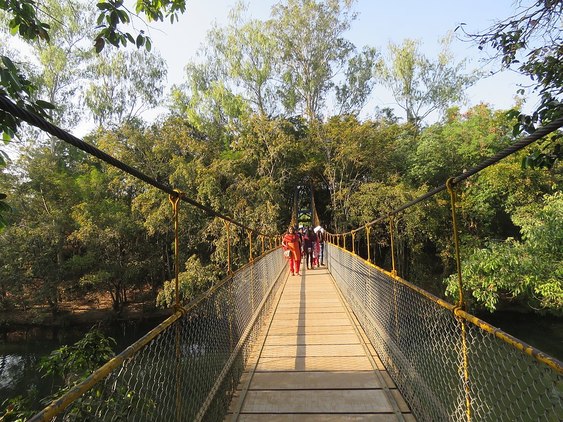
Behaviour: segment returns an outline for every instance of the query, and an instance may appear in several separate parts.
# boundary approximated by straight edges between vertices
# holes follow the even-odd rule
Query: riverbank
[[[156,308],[154,299],[143,297],[124,304],[119,313],[112,308],[111,298],[101,295],[94,298],[88,297],[80,300],[60,302],[58,312],[54,314],[48,306],[34,306],[24,309],[16,308],[0,312],[0,332],[6,333],[39,328],[66,328],[76,326],[91,326],[97,323],[131,322],[157,319],[160,318],[164,319],[173,312],[169,309]]]

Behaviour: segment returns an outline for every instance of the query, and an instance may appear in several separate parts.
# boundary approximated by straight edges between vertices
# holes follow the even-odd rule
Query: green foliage
[[[26,110],[34,113],[42,117],[49,118],[48,112],[55,108],[51,103],[41,100],[34,100],[34,95],[37,90],[37,86],[32,83],[16,66],[8,56],[0,56],[1,61],[0,66],[0,95],[5,96],[14,101],[16,105]],[[4,111],[0,110],[0,129],[4,142],[10,141],[15,135],[21,123],[19,119]]]
[[[0,2],[0,9],[6,11],[10,17],[8,24],[11,33],[14,34],[18,33],[21,36],[26,39],[42,39],[49,42],[49,34],[48,36],[49,25],[40,21],[36,14],[38,9],[35,1],[29,0],[18,1],[12,0],[4,0]]]
[[[483,308],[494,311],[502,301],[517,302],[532,308],[559,314],[563,308],[563,196],[560,191],[553,195],[546,196],[540,204],[535,203],[518,209],[513,218],[515,224],[520,227],[522,240],[508,239],[502,242],[489,242],[486,247],[473,250],[463,264],[464,288],[469,296],[468,302],[472,307]],[[447,279],[447,293],[453,297],[457,297],[457,278],[453,276]]]
[[[94,40],[94,44],[96,52],[100,53],[108,43],[116,47],[126,46],[130,43],[139,48],[144,46],[147,51],[150,51],[152,47],[152,41],[141,29],[135,38],[130,32],[125,32],[119,29],[120,25],[126,25],[131,23],[132,13],[127,9],[122,0],[103,0],[96,4],[99,11],[97,22],[98,32]],[[136,3],[135,13],[145,15],[149,21],[162,21],[168,17],[171,23],[178,20],[178,15],[185,12],[186,6],[185,0],[138,0]]]
[[[511,140],[509,127],[510,123],[503,112],[495,112],[485,105],[481,104],[473,107],[462,115],[457,109],[450,109],[445,121],[431,126],[422,132],[419,136],[409,159],[407,172],[417,185],[422,184],[428,184],[434,187],[443,184],[448,177],[458,174],[475,166],[485,159],[493,155],[510,144]]]
[[[515,134],[533,133],[538,124],[543,125],[563,116],[563,67],[562,28],[560,24],[563,13],[563,4],[559,1],[534,0],[525,4],[518,3],[517,13],[495,24],[483,32],[476,34],[465,34],[478,43],[479,49],[489,47],[496,51],[496,58],[500,60],[502,67],[515,68],[521,73],[530,77],[535,91],[540,97],[539,105],[531,115],[516,112],[518,120],[514,128]],[[562,158],[561,133],[554,135],[523,160],[523,165],[534,168],[551,167]]]
[[[11,211],[11,207],[5,202],[5,200],[7,198],[7,194],[0,193],[0,230],[6,226],[7,225],[7,221],[5,217],[4,218],[5,214]]]
[[[50,376],[56,379],[62,379],[64,385],[44,400],[45,404],[59,398],[87,377],[94,371],[111,359],[114,355],[115,340],[106,336],[97,328],[93,327],[84,337],[73,345],[65,346],[55,350],[48,356],[41,359],[39,366],[40,371],[46,376]],[[74,420],[83,420],[100,419],[102,415],[94,413],[95,409],[101,408],[105,410],[112,409],[112,413],[126,420],[129,415],[129,411],[134,401],[138,399],[134,391],[129,390],[121,386],[115,386],[109,393],[103,388],[96,386],[74,401],[67,411],[67,415]],[[148,400],[141,404],[149,415],[156,404]]]
[[[24,422],[30,419],[36,412],[31,409],[30,401],[28,397],[21,396],[17,396],[6,400],[2,403],[2,406],[5,410],[3,415],[0,415],[0,421],[5,422]]]
[[[518,230],[515,226],[511,217],[520,209],[541,201],[544,194],[558,191],[557,187],[560,182],[560,176],[549,172],[524,169],[520,166],[520,161],[525,152],[521,152],[481,172],[478,176],[467,181],[464,189],[462,207],[466,230],[471,234],[480,238],[494,237],[499,238],[513,237],[518,235]]]
[[[356,52],[356,47],[343,37],[355,18],[350,1],[332,0],[323,2],[311,0],[292,0],[274,5],[268,21],[245,20],[245,7],[239,4],[231,11],[229,23],[226,27],[214,27],[208,34],[207,42],[200,51],[203,62],[191,63],[186,67],[187,79],[185,86],[177,87],[174,96],[174,108],[189,116],[191,122],[206,133],[214,134],[220,125],[229,133],[237,132],[241,126],[241,121],[254,111],[263,117],[281,115],[285,117],[297,114],[311,122],[319,119],[324,115],[333,115],[336,111],[326,107],[329,98],[334,100],[341,112],[357,114],[365,104],[374,84],[372,68],[376,57],[376,49],[366,47],[360,52]],[[345,77],[340,81],[337,76],[341,71]]]
[[[98,328],[93,327],[84,337],[72,345],[65,345],[55,350],[48,356],[42,358],[39,364],[40,371],[46,376],[58,377],[64,380],[65,385],[64,390],[68,390],[91,374],[95,370],[112,358],[114,355],[115,340],[110,337],[105,336]],[[59,397],[62,392],[60,391],[55,394],[55,397]]]
[[[350,200],[355,191],[367,182],[383,180],[392,173],[391,157],[393,149],[392,141],[397,132],[397,125],[377,125],[370,122],[359,122],[357,118],[352,116],[340,116],[331,118],[315,135],[315,147],[322,155],[322,177],[331,195],[331,208],[333,212],[333,219],[338,230],[342,230],[352,223],[350,219],[350,213],[355,204]],[[377,162],[372,159],[376,156],[381,157]]]
[[[376,70],[384,85],[390,88],[399,106],[405,110],[407,117],[407,122],[419,127],[427,116],[435,110],[443,112],[451,105],[463,101],[465,89],[473,84],[477,78],[476,73],[468,74],[464,73],[465,61],[455,63],[454,58],[449,49],[451,41],[451,35],[442,40],[443,48],[436,60],[432,61],[419,52],[419,41],[408,39],[401,45],[390,43],[388,61],[380,60],[377,66]]]
[[[209,289],[212,285],[218,281],[218,272],[214,264],[203,266],[198,256],[192,255],[185,264],[185,270],[179,274],[179,298],[181,306],[186,304],[202,293]],[[175,279],[165,281],[163,289],[159,293],[157,299],[157,305],[163,307],[172,307],[175,303]]]
[[[144,46],[149,52],[152,44],[149,37],[141,30],[135,38],[131,33],[120,31],[119,26],[131,23],[131,12],[127,10],[122,0],[103,0],[96,5],[99,11],[97,22],[98,33],[94,36],[94,44],[96,52],[100,53],[108,43],[116,47],[125,46],[130,42],[139,48]],[[1,56],[0,73],[0,95],[6,95],[22,108],[44,117],[49,117],[47,113],[55,107],[47,101],[33,99],[33,95],[38,89],[7,56]],[[36,13],[39,9],[34,1],[30,0],[19,1],[11,0],[1,0],[0,9],[6,12],[8,17],[8,25],[12,35],[18,34],[26,41],[31,42],[41,40],[48,44],[51,40],[51,25],[39,19]],[[136,5],[136,13],[144,14],[150,21],[162,21],[167,16],[171,22],[178,19],[178,14],[185,11],[185,0],[149,1],[139,0]],[[11,139],[16,133],[20,124],[20,120],[5,112],[0,112],[0,130],[5,140]],[[49,5],[45,11],[48,17],[52,16],[56,26],[60,22],[56,5]]]
[[[95,63],[90,66],[89,70],[94,77],[85,92],[85,103],[93,114],[93,120],[101,126],[117,126],[140,116],[141,113],[157,106],[164,90],[163,83],[166,77],[166,70],[164,62],[160,56],[141,51],[126,52],[118,51],[99,55]]]
[[[280,51],[279,64],[281,68],[282,91],[284,107],[290,112],[299,111],[310,122],[320,118],[327,92],[333,87],[333,78],[338,68],[343,67],[354,51],[354,45],[342,36],[350,27],[351,22],[355,19],[355,15],[351,10],[351,2],[332,0],[321,2],[310,0],[290,0],[278,4],[271,10],[274,21],[274,36]]]

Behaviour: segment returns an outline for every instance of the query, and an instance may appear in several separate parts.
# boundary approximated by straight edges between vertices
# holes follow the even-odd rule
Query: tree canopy
[[[21,106],[44,114],[51,109],[53,121],[63,125],[75,123],[87,109],[98,125],[85,140],[158,180],[182,190],[187,196],[262,232],[281,233],[290,221],[294,191],[302,185],[311,185],[322,223],[331,231],[340,232],[363,226],[500,151],[517,139],[512,129],[520,117],[480,103],[462,112],[459,104],[465,88],[475,79],[445,51],[435,62],[419,53],[416,40],[393,45],[388,57],[372,46],[355,47],[345,36],[355,19],[352,1],[285,0],[274,7],[268,20],[246,19],[244,6],[236,6],[228,23],[211,29],[197,61],[187,64],[185,84],[175,87],[169,101],[169,115],[149,124],[139,117],[140,108],[161,104],[166,67],[143,33],[129,34],[120,30],[131,16],[120,2],[100,2],[96,11],[70,1],[50,4],[54,15],[37,17],[35,8],[14,9],[15,2],[1,2],[11,28],[29,40],[40,66],[32,71],[3,55],[2,92]],[[21,151],[10,168],[3,167],[0,190],[9,194],[10,213],[4,196],[0,196],[0,210],[8,226],[0,233],[0,308],[44,306],[56,315],[63,302],[85,296],[107,295],[117,313],[136,295],[146,291],[162,306],[170,306],[173,290],[173,235],[168,198],[156,189],[55,140],[20,127]],[[555,159],[549,171],[521,167],[522,152],[477,175],[459,188],[463,247],[470,302],[475,310],[517,305],[556,314],[561,310],[561,273],[551,270],[560,266],[558,233],[563,231],[560,218],[561,166]],[[455,271],[447,199],[437,196],[397,217],[397,267],[401,276],[443,297],[456,292],[449,276]],[[248,262],[249,235],[191,207],[182,207],[180,218],[181,299],[188,301],[227,275],[227,245],[229,241],[232,270]],[[376,83],[392,87],[408,115],[406,123],[385,110],[368,119],[360,113]],[[183,2],[138,2],[147,19],[174,18],[185,6]],[[374,261],[387,269],[391,260],[387,224],[373,227]],[[19,123],[5,113],[0,116],[7,139],[15,135]],[[429,126],[423,119],[434,110],[439,110],[442,118]],[[135,49],[102,50],[106,45],[134,44]],[[254,256],[260,251],[259,240],[253,239]],[[555,77],[548,95],[557,96]],[[549,2],[548,13],[560,10]],[[93,32],[91,22],[102,25]],[[73,102],[77,92],[82,101]]]

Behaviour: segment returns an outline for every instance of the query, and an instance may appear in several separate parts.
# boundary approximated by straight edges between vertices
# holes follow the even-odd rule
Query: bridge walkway
[[[354,316],[341,296],[333,279],[325,267],[312,270],[304,270],[301,276],[285,276],[284,285],[279,291],[270,322],[266,324],[257,340],[227,417],[227,421],[304,421],[359,420],[380,421],[415,420],[410,411]]]

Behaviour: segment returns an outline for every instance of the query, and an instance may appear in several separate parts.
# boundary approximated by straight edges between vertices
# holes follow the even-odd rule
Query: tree
[[[271,23],[255,20],[244,21],[245,6],[239,2],[230,13],[229,23],[225,28],[214,27],[208,34],[209,47],[204,50],[207,60],[217,64],[223,78],[232,84],[232,89],[244,97],[261,116],[271,116],[278,112],[279,104],[276,98],[277,91],[279,84],[276,80],[276,70],[277,62],[275,52],[277,47]]]
[[[505,112],[494,111],[484,104],[480,104],[471,108],[462,115],[456,107],[448,110],[446,118],[441,122],[428,127],[419,134],[416,143],[408,154],[406,175],[417,185],[427,184],[433,187],[441,185],[450,177],[458,174],[476,165],[509,145],[512,141],[511,121],[507,117]]]
[[[217,271],[215,265],[210,265],[204,266],[196,255],[192,255],[185,264],[185,270],[179,274],[179,296],[181,305],[186,304],[207,290],[215,283],[219,281]],[[157,305],[166,308],[174,306],[175,302],[175,279],[165,281],[163,288],[159,293],[157,299]]]
[[[51,41],[51,24],[44,22],[44,17],[57,16],[51,8],[57,8],[57,2],[43,8],[38,6],[34,0],[1,0],[0,11],[5,13],[8,27],[12,35],[18,34],[25,42],[37,42],[44,46]],[[152,42],[141,29],[135,38],[131,33],[122,31],[119,26],[129,24],[133,13],[127,9],[122,0],[102,0],[97,5],[99,12],[94,43],[96,52],[101,52],[107,43],[117,47],[132,43],[139,48],[143,46],[150,51]],[[45,118],[50,118],[50,112],[56,107],[51,103],[37,98],[38,87],[20,66],[16,65],[8,55],[0,55],[0,94],[15,102],[19,107]],[[172,23],[178,18],[178,14],[185,12],[186,0],[163,0],[155,1],[137,0],[135,9],[135,13],[144,16],[150,21],[162,21],[168,17]],[[0,114],[0,132],[5,143],[9,142],[17,133],[21,124],[20,119],[1,109]],[[0,193],[0,229],[5,222],[4,214],[8,209],[4,193]],[[0,149],[0,168],[5,166],[6,154]],[[56,77],[56,71],[51,75]]]
[[[129,42],[139,47],[144,46],[147,50],[151,49],[150,37],[146,36],[141,29],[135,38],[131,33],[122,31],[119,26],[129,24],[134,13],[129,11],[122,0],[103,0],[96,5],[99,11],[97,22],[97,31],[93,40],[97,53],[101,52],[108,43],[115,47],[126,46]],[[2,0],[0,4],[0,9],[6,13],[9,29],[12,34],[21,36],[25,41],[50,43],[51,38],[51,25],[43,20],[47,17],[57,15],[51,11],[52,5],[44,8],[36,7],[35,0]],[[16,102],[20,106],[41,116],[48,117],[47,112],[53,108],[52,104],[42,100],[38,100],[33,97],[37,87],[29,79],[12,61],[8,56],[2,56],[0,68],[0,95],[4,95]],[[168,17],[172,23],[178,18],[178,14],[184,12],[186,7],[186,0],[164,0],[154,1],[138,0],[135,5],[135,13],[143,16],[150,21],[162,21]],[[11,139],[15,134],[21,122],[11,115],[3,111],[0,114],[0,129],[5,140]]]
[[[136,51],[114,51],[101,53],[94,64],[89,69],[91,83],[90,81],[85,93],[85,103],[92,112],[93,119],[100,125],[111,125],[115,126],[137,117],[143,112],[155,107],[159,104],[164,88],[164,81],[166,74],[165,63],[159,55],[146,51],[138,50]]]
[[[513,222],[520,227],[522,239],[509,238],[502,242],[491,241],[483,248],[475,249],[463,263],[464,287],[470,294],[468,301],[470,305],[479,308],[485,308],[492,312],[500,305],[507,302],[519,302],[534,309],[538,308],[559,315],[563,306],[563,195],[559,192],[544,197],[542,202],[520,208],[513,216]],[[457,279],[453,276],[446,280],[448,294],[453,297],[457,297]]]
[[[563,13],[563,3],[557,0],[533,0],[525,5],[520,0],[516,14],[498,22],[482,32],[476,33],[465,32],[464,25],[460,26],[466,36],[477,43],[479,49],[492,48],[494,52],[492,60],[500,60],[501,68],[510,68],[530,77],[534,91],[540,96],[540,103],[530,116],[516,112],[519,122],[515,129],[515,135],[524,132],[533,133],[538,124],[544,125],[563,115],[563,30],[561,26],[561,20]],[[561,133],[550,137],[523,161],[524,165],[550,168],[563,157],[563,149],[561,145]]]
[[[10,282],[7,290],[19,296],[22,301],[30,299],[31,303],[47,303],[53,314],[57,314],[63,290],[69,286],[67,267],[67,261],[74,251],[73,247],[67,236],[74,230],[75,226],[70,215],[71,210],[78,200],[75,178],[83,155],[81,151],[71,150],[64,158],[45,147],[38,147],[29,149],[26,155],[21,156],[19,162],[21,174],[11,187],[14,199],[13,206],[13,224],[2,232],[0,240],[6,252],[1,258],[2,271],[6,281]]]
[[[353,0],[332,0],[325,2],[310,0],[290,0],[278,4],[272,8],[271,17],[268,21],[245,20],[245,7],[239,4],[231,11],[229,23],[224,27],[215,27],[209,32],[205,45],[198,51],[202,61],[187,65],[187,84],[174,90],[175,109],[189,116],[193,124],[209,133],[215,126],[222,125],[231,133],[240,130],[242,121],[254,112],[266,117],[299,115],[303,116],[310,122],[338,112],[357,114],[362,109],[374,85],[373,68],[377,54],[375,49],[366,47],[358,53],[355,46],[343,36],[356,16],[351,10]],[[334,109],[326,109],[328,103]]]
[[[443,48],[437,59],[433,61],[424,56],[419,50],[419,41],[408,39],[401,45],[390,43],[387,63],[382,59],[377,66],[377,73],[381,78],[384,85],[390,89],[398,105],[406,112],[407,122],[419,127],[427,116],[435,111],[445,111],[447,107],[464,99],[464,92],[466,88],[474,83],[476,79],[476,74],[463,74],[466,60],[456,63],[449,49],[452,37],[448,36],[442,42]]]
[[[339,109],[338,114],[351,114],[356,115],[361,111],[373,89],[375,82],[373,71],[378,54],[375,48],[371,47],[364,47],[360,53],[350,58],[344,72],[344,81],[335,87],[336,93],[336,99]]]
[[[289,0],[274,7],[272,12],[275,38],[280,50],[279,64],[282,81],[282,95],[285,108],[289,111],[300,111],[310,123],[320,117],[327,93],[333,86],[333,78],[345,65],[354,50],[353,44],[342,37],[356,16],[351,12],[352,1],[329,0],[321,3],[314,0]]]
[[[339,231],[345,230],[350,223],[351,211],[355,205],[350,200],[351,196],[359,189],[362,184],[372,181],[384,179],[387,174],[385,170],[390,156],[391,140],[396,133],[396,126],[378,125],[368,122],[359,122],[355,116],[334,116],[315,135],[314,141],[317,149],[323,154],[322,161],[322,178],[330,193],[334,227]],[[374,161],[376,155],[378,160]]]
[[[83,84],[86,74],[86,68],[93,58],[93,51],[89,43],[94,33],[95,9],[92,3],[85,3],[81,0],[70,0],[62,1],[48,0],[44,6],[50,11],[50,15],[47,19],[49,26],[49,43],[43,45],[36,43],[31,44],[33,54],[38,60],[40,67],[37,71],[37,76],[32,79],[37,87],[37,96],[45,99],[50,103],[56,105],[51,114],[52,121],[56,124],[65,127],[72,127],[78,124],[81,117],[81,103],[75,99],[81,97]]]

